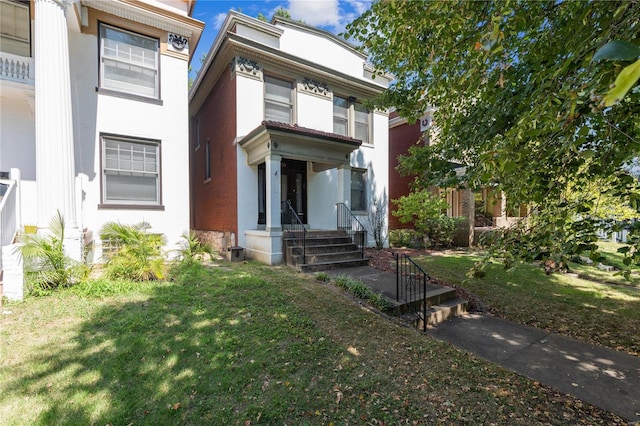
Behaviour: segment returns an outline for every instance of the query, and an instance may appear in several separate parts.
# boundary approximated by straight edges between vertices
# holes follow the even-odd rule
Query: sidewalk
[[[486,315],[469,314],[445,322],[429,330],[427,334],[470,352],[522,375],[618,415],[632,422],[640,422],[640,358],[606,348],[581,342],[568,337]],[[361,267],[338,270],[326,271],[333,277],[341,275],[348,276],[386,295],[395,297],[395,275],[378,271],[370,267]]]

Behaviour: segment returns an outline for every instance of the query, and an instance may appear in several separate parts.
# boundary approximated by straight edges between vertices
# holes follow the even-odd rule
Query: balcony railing
[[[0,78],[3,79],[33,85],[35,80],[34,79],[35,72],[34,67],[34,62],[33,58],[16,55],[4,52],[0,52]]]

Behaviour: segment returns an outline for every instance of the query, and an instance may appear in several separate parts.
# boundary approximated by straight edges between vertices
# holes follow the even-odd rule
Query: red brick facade
[[[238,232],[237,213],[237,157],[235,140],[236,120],[235,80],[231,79],[230,73],[222,73],[199,110],[192,118],[191,135],[191,201],[191,228],[198,231],[216,231],[222,233],[229,233],[235,236]],[[210,169],[210,179],[205,179],[207,141],[209,141]],[[196,149],[197,141],[197,126],[199,126],[200,146]],[[238,241],[232,241],[229,245],[235,245]]]

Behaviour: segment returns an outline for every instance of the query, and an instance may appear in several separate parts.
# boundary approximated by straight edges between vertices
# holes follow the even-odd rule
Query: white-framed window
[[[26,57],[31,57],[30,38],[30,20],[29,1],[0,0],[0,43],[3,52]]]
[[[145,205],[161,205],[160,158],[160,142],[124,137],[102,135],[102,170],[103,174],[102,189],[102,204]]]
[[[366,184],[367,169],[355,169],[355,168],[351,170],[351,211],[367,211]]]
[[[347,98],[334,95],[333,102],[333,132],[340,135],[349,136],[358,139],[367,144],[372,143],[371,132],[371,113],[362,103],[356,102],[354,98]]]
[[[100,87],[121,92],[156,98],[159,98],[159,40],[100,23]]]
[[[264,96],[265,102],[265,120],[280,122],[284,123],[293,124],[293,84],[289,81],[283,80],[269,76],[265,76],[265,92]]]

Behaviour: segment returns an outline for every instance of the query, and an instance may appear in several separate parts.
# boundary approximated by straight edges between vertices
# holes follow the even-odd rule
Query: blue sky
[[[227,14],[230,9],[236,10],[253,17],[257,17],[260,12],[269,20],[280,6],[288,10],[292,18],[337,34],[344,30],[345,26],[371,6],[371,0],[237,0],[233,1],[225,0],[197,0],[192,17],[205,23],[205,28],[192,60],[192,78],[200,67],[200,58],[208,52]]]

